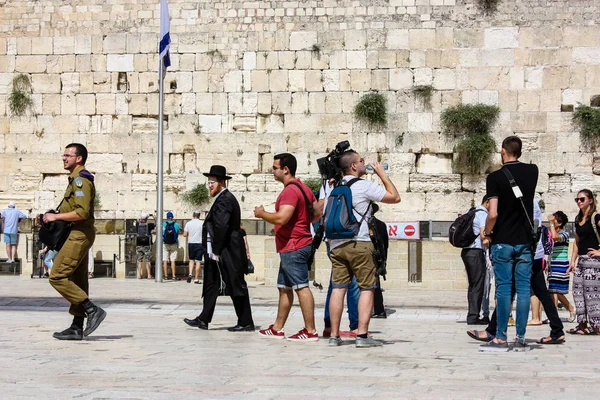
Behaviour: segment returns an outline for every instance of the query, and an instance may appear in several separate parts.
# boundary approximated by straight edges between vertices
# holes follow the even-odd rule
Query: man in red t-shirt
[[[322,210],[310,188],[295,177],[297,166],[296,158],[292,154],[283,153],[275,156],[272,169],[273,174],[276,180],[284,184],[284,188],[276,201],[274,213],[266,212],[262,205],[255,208],[254,215],[258,218],[275,225],[276,249],[280,256],[280,265],[277,285],[279,292],[279,304],[277,317],[275,322],[267,328],[259,331],[260,336],[281,339],[285,338],[283,328],[290,312],[293,301],[293,290],[297,293],[304,320],[304,328],[297,333],[286,338],[292,341],[317,341],[318,337],[314,321],[314,299],[309,287],[308,274],[308,262],[312,248],[312,236],[310,230],[310,224],[321,218]]]

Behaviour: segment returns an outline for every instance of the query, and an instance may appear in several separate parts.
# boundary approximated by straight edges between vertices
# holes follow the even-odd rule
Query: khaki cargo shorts
[[[361,290],[367,290],[376,288],[375,264],[373,256],[374,247],[371,241],[352,241],[343,244],[331,250],[332,272],[332,288],[347,288],[351,282],[353,276],[355,276],[358,286]]]

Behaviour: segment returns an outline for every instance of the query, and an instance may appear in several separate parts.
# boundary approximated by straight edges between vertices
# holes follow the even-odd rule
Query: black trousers
[[[204,286],[203,301],[203,310],[197,318],[207,323],[211,323],[214,313],[219,293],[220,282],[218,276],[218,270],[216,264],[211,260],[204,270],[206,280],[209,276],[213,278],[212,283]],[[249,297],[248,291],[246,288],[244,296],[230,296],[234,306],[237,317],[237,324],[243,326],[251,325],[253,322]],[[244,286],[247,284],[243,281]]]
[[[374,308],[373,310],[374,314],[383,314],[385,313],[384,302],[381,287],[380,277],[377,275],[376,280],[377,278],[377,286],[374,290]]]
[[[486,270],[486,265],[484,251],[481,249],[470,249],[466,248],[461,251],[461,257],[464,263],[468,279],[468,296],[467,294],[468,306],[467,323],[475,323],[479,317],[483,298]]]
[[[557,310],[552,297],[547,288],[542,266],[542,259],[533,260],[532,274],[530,284],[533,293],[540,301],[548,318],[551,330],[550,336],[553,338],[558,338],[564,335],[564,327]],[[495,309],[486,331],[494,337],[496,333],[497,323],[497,318],[496,309]],[[516,290],[513,283],[513,287],[511,297],[511,303],[514,298]]]

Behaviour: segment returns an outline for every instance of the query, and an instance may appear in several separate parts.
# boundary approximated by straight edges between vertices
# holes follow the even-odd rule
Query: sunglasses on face
[[[580,202],[584,202],[588,199],[585,197],[577,197],[574,199],[576,203]]]

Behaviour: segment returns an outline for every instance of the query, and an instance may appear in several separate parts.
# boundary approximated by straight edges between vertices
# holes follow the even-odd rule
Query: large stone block
[[[47,66],[46,61],[46,57],[42,55],[33,55],[29,56],[16,56],[15,72],[34,73],[41,73],[46,72]]]
[[[452,154],[419,154],[417,159],[416,168],[416,172],[419,174],[452,174]]]
[[[290,33],[290,50],[312,50],[313,46],[317,45],[317,31],[297,31]]]
[[[600,64],[600,47],[577,47],[573,49],[572,58],[574,63],[585,64]]]
[[[104,37],[103,46],[103,53],[108,54],[114,53],[115,54],[121,54],[126,52],[127,42],[127,34],[111,34]],[[156,45],[153,46],[156,47]]]
[[[515,48],[519,47],[519,28],[515,27],[508,27],[506,28],[491,28],[485,29],[484,36],[484,47],[491,49],[498,49]]]
[[[436,48],[436,34],[434,29],[409,29],[409,47],[412,49],[423,49]]]
[[[411,192],[446,192],[448,191],[457,192],[461,190],[461,175],[457,174],[422,174],[419,173],[410,175],[410,188]]]
[[[32,88],[34,93],[51,94],[49,93],[57,94],[61,92],[61,79],[60,75],[56,74],[32,74]]]
[[[363,69],[367,67],[367,55],[366,51],[347,51],[347,69]]]
[[[389,77],[389,86],[391,90],[399,90],[412,88],[413,84],[413,74],[411,70],[407,68],[403,68],[399,69],[394,69],[390,70]]]
[[[366,48],[367,41],[366,32],[365,30],[347,30],[344,32],[345,38],[345,48],[348,50],[361,50]]]
[[[16,191],[22,191],[29,192],[34,191],[39,189],[41,182],[42,174],[33,172],[18,172],[10,175],[10,186],[11,190]]]
[[[387,32],[385,46],[388,49],[409,49],[409,33],[408,29],[388,29]]]
[[[134,58],[133,54],[107,54],[107,71],[112,72],[112,71],[117,72],[123,72],[134,71]]]

